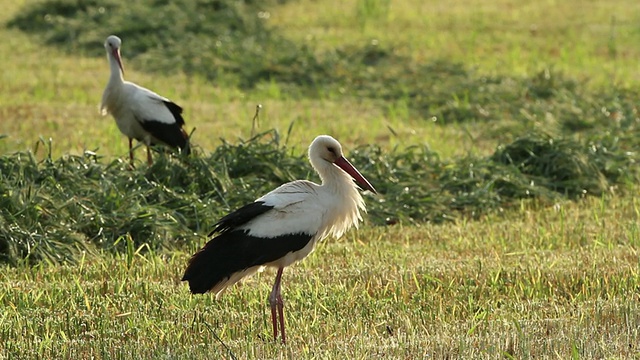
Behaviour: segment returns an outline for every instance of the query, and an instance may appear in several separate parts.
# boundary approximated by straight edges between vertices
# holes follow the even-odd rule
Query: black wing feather
[[[226,280],[234,273],[256,266],[263,265],[276,260],[291,252],[300,250],[312,239],[313,235],[301,233],[295,234],[289,234],[273,238],[262,238],[249,235],[246,230],[234,230],[224,232],[210,240],[205,246],[192,256],[181,281],[188,281],[191,293],[205,293],[210,290],[218,283]]]
[[[184,126],[185,122],[182,116],[183,108],[178,105],[170,101],[163,101],[163,102],[167,107],[174,117],[176,121],[176,123],[180,126]]]
[[[234,273],[274,261],[284,256],[288,253],[300,250],[312,239],[313,235],[304,233],[288,234],[271,238],[264,238],[249,235],[247,230],[241,230],[237,228],[274,208],[274,206],[266,205],[264,201],[257,201],[246,205],[221,218],[216,224],[213,230],[209,235],[210,237],[217,233],[205,246],[192,256],[181,281],[188,281],[192,293],[204,293],[208,291],[221,281],[225,281]]]
[[[266,206],[264,201],[255,201],[244,206],[221,218],[215,225],[214,229],[210,232],[208,236],[211,236],[216,233],[223,233],[234,229],[248,222],[272,209],[275,206],[267,205]]]
[[[185,124],[182,114],[183,109],[178,105],[170,101],[161,101],[166,106],[173,116],[176,122],[171,124],[164,123],[153,119],[138,119],[143,129],[165,144],[175,148],[180,148],[186,155],[190,154],[189,139],[188,135],[183,128]]]

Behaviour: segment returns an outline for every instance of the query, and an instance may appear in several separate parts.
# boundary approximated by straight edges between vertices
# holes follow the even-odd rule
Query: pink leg
[[[152,165],[153,163],[152,156],[150,151],[150,147],[151,146],[147,145],[147,155],[148,165]]]
[[[134,167],[134,158],[132,150],[132,138],[129,138],[129,151],[130,165],[133,170]]]
[[[278,333],[278,322],[277,317],[280,316],[279,322],[281,330],[283,345],[286,341],[284,323],[283,306],[283,302],[280,291],[281,287],[280,284],[283,271],[283,268],[279,268],[277,274],[276,279],[269,297],[269,301],[271,308],[273,330],[274,336],[274,341],[277,337]]]
[[[274,340],[277,338],[278,330],[277,319],[276,306],[276,302],[272,300],[270,295],[269,300],[271,307],[271,313],[273,330],[273,334]]]
[[[285,330],[284,319],[284,312],[283,307],[284,309],[284,305],[280,292],[280,288],[279,286],[277,300],[280,324],[282,340],[283,344],[287,343],[286,342]]]

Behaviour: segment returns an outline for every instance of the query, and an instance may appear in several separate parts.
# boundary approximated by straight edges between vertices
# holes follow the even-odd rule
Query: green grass
[[[153,249],[174,249],[198,239],[198,234],[206,234],[217,219],[285,182],[301,178],[315,179],[305,158],[285,145],[288,140],[275,131],[256,135],[248,141],[236,144],[224,143],[208,155],[197,149],[191,157],[173,157],[160,153],[152,166],[130,170],[127,164],[119,159],[105,163],[90,151],[81,156],[68,155],[54,161],[50,143],[42,142],[48,154],[41,162],[31,152],[0,156],[0,177],[3,193],[0,199],[0,261],[16,264],[22,260],[58,262],[71,261],[95,247],[118,252],[128,245]],[[633,193],[640,178],[637,151],[639,147],[637,133],[626,134],[619,132],[591,138],[585,143],[533,132],[499,148],[491,157],[468,157],[446,161],[426,147],[416,146],[385,151],[377,146],[361,146],[346,154],[376,186],[379,196],[367,196],[370,223],[377,225],[401,223],[406,224],[437,223],[462,218],[479,219],[492,212],[514,210],[522,199],[542,204],[616,192],[620,194]]]
[[[640,208],[638,193],[640,34],[638,1],[579,2],[455,1],[281,1],[233,3],[226,15],[212,22],[182,21],[210,15],[204,7],[232,4],[224,1],[174,2],[140,2],[124,7],[120,1],[23,0],[6,4],[0,16],[1,52],[5,69],[0,76],[0,249],[3,256],[0,271],[0,358],[319,358],[323,359],[420,358],[640,358],[639,278]],[[338,240],[328,239],[309,258],[285,271],[284,292],[289,343],[285,346],[270,339],[270,316],[266,300],[274,275],[272,271],[259,274],[217,298],[191,295],[179,281],[189,256],[205,242],[204,235],[220,215],[292,178],[314,178],[303,155],[307,145],[319,133],[330,133],[342,142],[348,156],[382,193],[379,197],[365,196],[369,212],[364,225]],[[122,35],[126,77],[183,104],[197,154],[186,161],[157,154],[154,166],[147,168],[140,148],[136,171],[126,169],[127,144],[111,119],[98,116],[98,104],[109,73],[101,43],[111,32]],[[210,46],[229,26],[234,21],[236,32],[224,41],[231,51],[221,53]],[[258,129],[251,130],[256,104],[263,104]],[[52,27],[42,26],[47,14],[58,14]],[[70,6],[39,12],[45,3]],[[164,30],[163,40],[152,33],[160,22]],[[101,6],[110,9],[107,16],[94,16]],[[173,13],[170,27],[159,21]],[[266,135],[247,143],[256,131]],[[91,11],[77,13],[78,4]]]
[[[639,355],[638,289],[640,285],[638,254],[639,200],[604,197],[542,209],[526,206],[506,217],[490,217],[481,222],[460,222],[419,227],[368,228],[325,243],[304,262],[285,271],[284,293],[289,341],[286,347],[270,339],[270,316],[266,299],[275,274],[264,272],[227,292],[218,301],[209,296],[191,296],[179,279],[192,248],[169,253],[87,256],[77,265],[3,268],[0,303],[5,310],[0,321],[3,353],[12,358],[200,358],[205,357],[231,358],[217,337],[239,358],[422,358],[427,357],[494,358],[509,354],[515,358],[551,357],[568,358],[577,350],[580,358],[632,358]]]

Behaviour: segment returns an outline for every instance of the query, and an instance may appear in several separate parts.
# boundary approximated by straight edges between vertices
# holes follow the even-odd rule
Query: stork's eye
[[[327,150],[331,153],[335,155],[336,153],[336,149],[333,147],[328,147]]]

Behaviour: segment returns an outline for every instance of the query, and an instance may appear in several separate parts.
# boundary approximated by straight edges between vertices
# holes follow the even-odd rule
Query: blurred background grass
[[[196,128],[196,140],[205,149],[214,149],[221,139],[248,138],[255,104],[264,104],[262,127],[284,131],[293,122],[299,123],[290,141],[302,150],[317,133],[331,133],[349,147],[372,142],[389,149],[399,144],[427,143],[443,156],[488,155],[502,142],[511,141],[535,125],[549,130],[566,123],[579,128],[596,123],[633,119],[639,72],[637,44],[640,40],[638,5],[635,1],[590,2],[576,7],[569,3],[543,2],[528,4],[508,0],[460,2],[435,2],[350,0],[342,2],[283,1],[277,2],[200,1],[195,2],[44,1],[22,1],[9,4],[0,19],[5,25],[6,40],[0,48],[7,61],[0,88],[1,133],[10,136],[0,143],[0,151],[32,148],[40,135],[55,140],[54,154],[79,153],[86,149],[122,157],[127,148],[111,119],[96,117],[96,108],[109,71],[101,44],[110,33],[121,34],[127,78],[157,91],[186,107],[187,125]]]
[[[5,261],[16,263],[20,258],[69,260],[77,250],[85,250],[87,238],[102,248],[121,249],[126,236],[138,246],[169,247],[196,239],[217,217],[288,180],[314,177],[303,155],[308,142],[320,132],[328,132],[342,140],[352,161],[370,178],[383,195],[368,200],[373,224],[437,222],[507,210],[528,199],[550,203],[559,199],[633,191],[638,179],[639,120],[637,108],[636,66],[624,66],[635,54],[630,44],[640,39],[640,30],[629,13],[619,11],[631,3],[590,4],[570,13],[561,26],[553,21],[563,6],[546,4],[518,6],[511,2],[448,4],[359,0],[342,3],[334,9],[306,1],[266,2],[213,0],[170,2],[151,0],[128,3],[118,0],[96,1],[49,0],[26,3],[6,19],[6,31],[22,39],[17,54],[31,54],[27,61],[40,73],[25,74],[29,67],[13,58],[16,74],[5,74],[2,133],[4,201],[1,251]],[[163,155],[152,167],[129,172],[117,157],[124,154],[126,142],[110,120],[87,110],[98,101],[108,73],[101,42],[110,33],[121,35],[127,74],[143,72],[150,87],[184,105],[198,150],[193,158],[179,161]],[[257,103],[265,103],[258,126],[272,129],[252,138],[251,109]],[[314,12],[300,11],[300,16],[285,16],[304,5]],[[488,57],[487,46],[508,49]],[[308,21],[303,30],[291,18]],[[232,133],[242,140],[221,140]],[[464,44],[468,57],[458,52]],[[44,66],[42,56],[53,57]],[[589,18],[578,21],[577,12]]]

